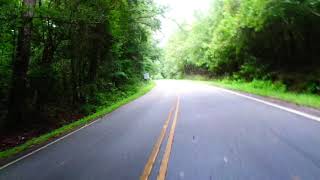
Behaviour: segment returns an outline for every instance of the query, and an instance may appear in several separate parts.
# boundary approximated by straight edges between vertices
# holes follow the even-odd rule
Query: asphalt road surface
[[[122,107],[87,127],[13,164],[0,170],[0,180],[7,180],[21,179],[26,180],[143,180],[149,179],[186,180],[320,180],[320,122],[259,102],[229,93],[217,88],[186,81],[159,81],[156,88],[146,95]]]

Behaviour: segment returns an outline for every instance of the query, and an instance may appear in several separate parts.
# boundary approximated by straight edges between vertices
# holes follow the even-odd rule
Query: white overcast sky
[[[180,23],[184,22],[191,23],[193,20],[195,10],[196,11],[207,12],[208,9],[212,0],[156,0],[154,1],[158,4],[163,5],[168,7],[168,9],[165,15],[165,16],[169,18],[161,18],[162,26],[161,31],[157,33],[156,32],[155,38],[161,41],[161,45],[164,45],[167,41],[171,34],[178,28],[176,24],[170,19],[174,19],[176,22]]]

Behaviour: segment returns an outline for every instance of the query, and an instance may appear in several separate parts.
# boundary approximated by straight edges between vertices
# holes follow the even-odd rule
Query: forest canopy
[[[155,71],[153,61],[157,60],[160,56],[158,49],[152,35],[160,26],[159,16],[164,11],[151,0],[69,0],[65,1],[57,0],[0,0],[0,118],[0,127],[5,127],[5,130],[25,128],[36,125],[43,128],[43,124],[57,125],[63,123],[64,119],[74,119],[93,112],[102,105],[109,104],[119,97],[125,96],[127,90],[138,86],[143,79],[143,73]]]
[[[195,21],[191,25],[184,23],[170,39],[165,48],[165,56],[161,72],[165,78],[182,78],[188,75],[203,75],[211,77],[227,77],[235,79],[242,79],[248,81],[255,79],[269,80],[283,82],[291,88],[295,90],[303,91],[307,90],[314,93],[320,93],[320,43],[320,1],[315,0],[214,0],[208,14],[198,14]]]
[[[174,17],[165,17],[166,8],[159,6],[152,0],[0,0],[0,141],[0,145],[8,146],[3,142],[9,136],[20,137],[24,132],[31,133],[31,138],[46,133],[89,115],[95,114],[105,107],[109,107],[137,92],[137,90],[145,85],[144,75],[147,71],[154,78],[184,78],[195,75],[239,82],[253,82],[251,86],[270,86],[286,91],[292,91],[320,94],[320,0],[213,0],[208,12],[195,14],[195,20],[191,23],[177,24],[177,30],[162,49],[153,34],[161,28],[161,19],[166,18],[177,23]]]

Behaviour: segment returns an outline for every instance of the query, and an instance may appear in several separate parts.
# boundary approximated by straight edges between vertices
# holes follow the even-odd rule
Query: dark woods
[[[76,119],[84,115],[94,112],[96,108],[109,102],[118,97],[124,96],[127,90],[134,88],[141,80],[145,71],[153,71],[152,62],[159,57],[158,51],[151,37],[153,31],[157,30],[160,24],[156,17],[163,11],[149,0],[58,0],[0,0],[0,120],[1,132],[31,128],[41,128],[49,126],[57,126],[65,120]]]

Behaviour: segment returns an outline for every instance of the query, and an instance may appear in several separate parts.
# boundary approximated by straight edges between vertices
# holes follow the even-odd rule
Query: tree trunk
[[[19,30],[18,41],[15,58],[13,62],[13,66],[12,83],[10,93],[8,108],[8,116],[7,123],[9,127],[18,127],[22,125],[25,119],[24,110],[26,106],[26,82],[28,67],[30,59],[31,49],[32,22],[35,4],[36,4],[36,0],[23,0],[22,3],[24,9],[22,13],[22,24]]]
[[[105,31],[105,24],[103,23],[99,23],[101,24],[97,24],[95,27],[91,27],[91,30],[94,35],[93,38],[90,39],[91,43],[91,47],[90,52],[92,52],[89,58],[89,63],[88,82],[90,83],[94,82],[96,80],[98,65],[102,58],[102,54],[104,50],[104,43],[105,39],[104,36],[106,32]]]
[[[41,60],[42,65],[49,65],[51,64],[53,60],[54,54],[56,47],[54,42],[53,28],[49,23],[50,22],[47,22],[48,34],[46,39],[46,43],[45,43],[43,52],[42,57],[42,62]]]

